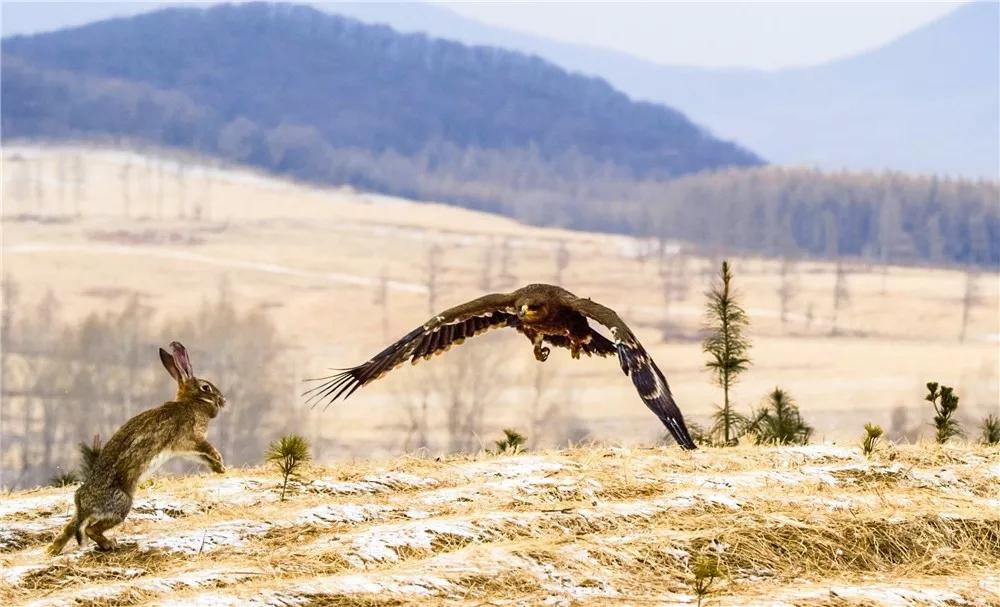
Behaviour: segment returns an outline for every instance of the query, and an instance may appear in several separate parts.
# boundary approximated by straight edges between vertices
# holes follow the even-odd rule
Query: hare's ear
[[[159,352],[160,358],[163,365],[174,380],[180,383],[183,381],[181,373],[175,363],[172,355],[160,347]]]
[[[173,354],[173,358],[177,367],[181,372],[184,379],[190,379],[194,377],[193,370],[185,347],[180,342],[174,341],[169,344]]]

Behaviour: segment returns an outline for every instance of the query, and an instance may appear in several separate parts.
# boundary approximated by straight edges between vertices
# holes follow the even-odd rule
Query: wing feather
[[[661,421],[679,445],[686,449],[696,449],[695,444],[688,431],[681,412],[673,398],[668,384],[663,374],[629,328],[615,311],[589,299],[574,297],[563,303],[606,327],[610,330],[621,367],[624,373],[630,377],[644,403]]]
[[[314,405],[324,402],[328,405],[339,398],[346,398],[359,388],[379,378],[407,361],[415,363],[422,359],[428,359],[447,350],[453,345],[462,343],[465,338],[496,328],[517,326],[518,320],[512,309],[514,296],[510,294],[496,294],[482,297],[445,311],[410,332],[363,364],[332,375],[306,381],[319,381],[318,385],[306,391],[307,402]]]

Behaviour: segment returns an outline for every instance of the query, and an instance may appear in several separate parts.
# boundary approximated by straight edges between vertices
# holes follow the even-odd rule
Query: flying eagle
[[[377,379],[408,360],[413,364],[441,353],[473,336],[494,328],[510,327],[525,335],[533,343],[536,360],[545,362],[551,350],[545,344],[569,349],[573,358],[579,358],[581,353],[606,357],[616,353],[623,372],[630,376],[642,400],[666,427],[679,445],[687,450],[696,448],[662,373],[628,327],[616,312],[587,298],[580,298],[556,285],[532,284],[506,294],[490,294],[449,309],[435,316],[363,364],[337,374],[315,380],[323,382],[305,393],[311,403],[332,402],[341,397],[347,398],[360,387]],[[610,329],[612,341],[597,332],[588,324],[588,318]]]

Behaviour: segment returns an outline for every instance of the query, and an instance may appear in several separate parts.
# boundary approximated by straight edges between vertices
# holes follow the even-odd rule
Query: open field
[[[687,453],[671,447],[637,449],[598,447],[502,456],[484,455],[436,459],[411,457],[309,469],[280,504],[280,476],[263,469],[231,469],[225,476],[155,477],[139,489],[132,516],[113,533],[121,543],[117,552],[99,553],[89,543],[54,558],[44,556],[45,545],[69,518],[72,488],[21,491],[6,495],[0,503],[0,603],[7,605],[272,605],[343,606],[436,605],[696,605],[692,562],[708,558],[723,571],[708,590],[703,606],[1000,606],[1000,455],[995,448],[917,446],[886,447],[868,461],[855,449],[816,445],[807,447],[710,449]]]
[[[360,362],[429,317],[429,267],[436,266],[433,308],[444,308],[488,290],[505,290],[531,282],[555,282],[560,246],[569,254],[561,281],[568,289],[618,309],[664,370],[686,415],[703,422],[719,396],[704,371],[698,336],[702,302],[715,261],[668,246],[664,266],[674,268],[674,299],[665,315],[663,284],[653,243],[618,236],[531,227],[489,214],[338,189],[319,189],[248,173],[130,152],[23,146],[3,150],[3,277],[18,284],[18,300],[30,307],[51,290],[69,318],[120,308],[134,292],[160,320],[190,314],[224,285],[242,309],[266,309],[287,347],[282,357],[295,380]],[[864,420],[889,425],[893,407],[907,411],[911,427],[929,420],[922,385],[930,379],[956,386],[968,423],[998,409],[998,305],[998,274],[980,273],[964,342],[959,340],[966,273],[947,269],[848,267],[849,302],[839,313],[834,332],[832,303],[835,268],[831,263],[802,262],[793,267],[796,289],[785,324],[780,321],[780,261],[733,257],[737,284],[751,318],[754,366],[735,390],[736,403],[747,410],[778,384],[794,396],[820,439],[856,441]],[[475,340],[430,364],[402,369],[314,418],[310,431],[337,441],[324,457],[388,456],[404,449],[400,419],[413,386],[435,387],[438,374],[466,354],[489,362],[496,387],[486,411],[486,429],[523,424],[534,398],[537,367],[522,336],[496,334]],[[544,366],[548,401],[558,400],[595,438],[629,444],[654,442],[663,432],[612,360],[573,361],[558,352]],[[305,415],[300,397],[288,394],[289,415]],[[443,413],[432,410],[432,437],[442,436]],[[665,317],[675,324],[670,341],[661,339]],[[198,336],[163,336],[165,342],[174,337],[197,344]]]

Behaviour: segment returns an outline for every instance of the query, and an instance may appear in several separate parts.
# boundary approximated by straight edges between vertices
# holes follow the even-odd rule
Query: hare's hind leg
[[[50,545],[47,550],[47,553],[51,556],[55,556],[61,553],[66,544],[69,540],[73,536],[77,529],[77,518],[75,515],[67,524],[59,535]]]
[[[121,523],[121,519],[104,518],[96,521],[90,524],[86,529],[86,533],[97,545],[100,550],[105,551],[114,550],[117,546],[117,540],[105,537],[104,532]]]
[[[108,502],[109,509],[93,520],[86,528],[86,533],[98,546],[102,550],[113,550],[117,545],[116,540],[105,537],[104,532],[120,524],[124,520],[131,508],[132,498],[125,492],[118,489],[112,489]]]

